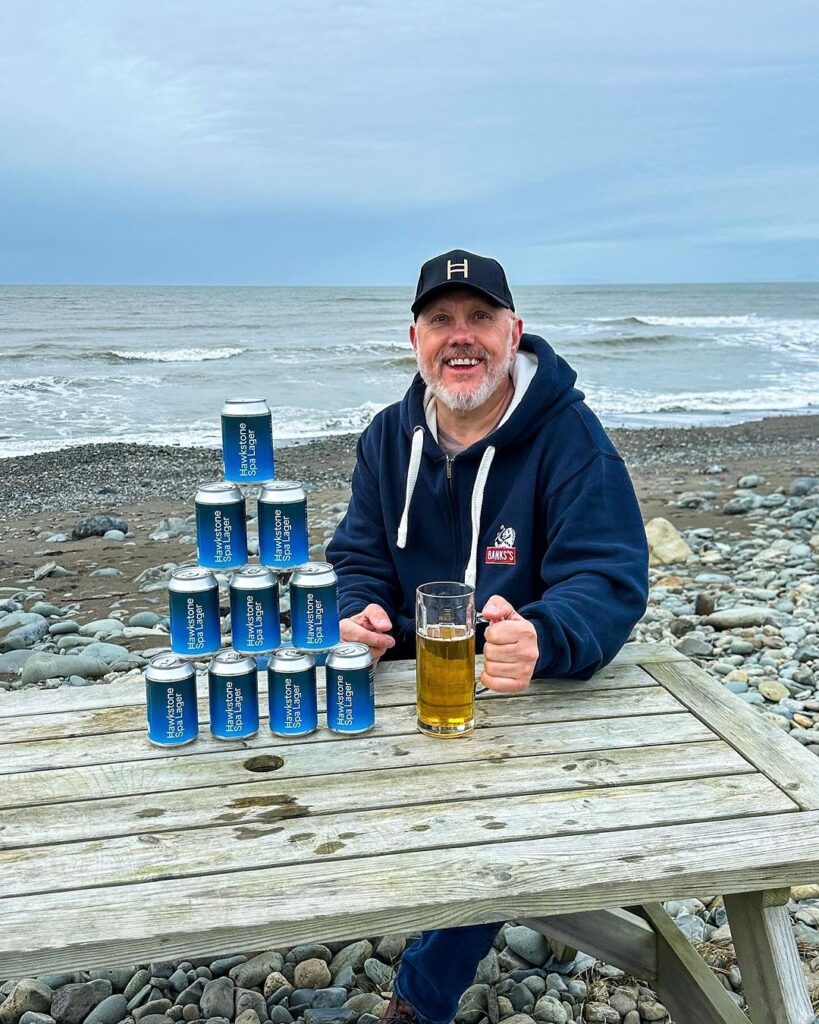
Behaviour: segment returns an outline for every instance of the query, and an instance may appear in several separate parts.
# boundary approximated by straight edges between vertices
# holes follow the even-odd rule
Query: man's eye
[[[447,318],[445,314],[440,313],[432,316],[432,322],[444,322]]]

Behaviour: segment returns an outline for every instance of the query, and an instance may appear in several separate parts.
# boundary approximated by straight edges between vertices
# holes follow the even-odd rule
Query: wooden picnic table
[[[813,1019],[785,906],[789,885],[819,880],[819,761],[668,646],[630,645],[591,681],[538,680],[524,695],[479,697],[475,734],[444,742],[415,732],[414,662],[385,663],[377,671],[378,722],[374,731],[357,738],[338,737],[324,729],[300,740],[272,737],[264,724],[251,740],[224,743],[211,738],[205,724],[197,742],[172,751],[149,745],[145,737],[144,689],[138,680],[104,686],[0,695],[0,978],[230,952],[488,921],[521,920],[652,983],[679,1024],[737,1024],[747,1020],[657,901],[688,896],[723,893],[754,1024],[802,1024]],[[207,722],[206,680],[200,679],[200,723]]]

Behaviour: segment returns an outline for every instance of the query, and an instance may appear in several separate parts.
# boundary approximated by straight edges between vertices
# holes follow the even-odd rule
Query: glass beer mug
[[[474,588],[458,582],[432,582],[419,587],[416,594],[416,646],[417,728],[424,734],[440,737],[453,737],[471,733],[475,725],[475,637],[476,617]]]

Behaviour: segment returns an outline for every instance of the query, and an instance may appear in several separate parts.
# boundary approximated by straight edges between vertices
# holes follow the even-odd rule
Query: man
[[[484,635],[482,684],[496,691],[521,692],[535,675],[587,679],[615,656],[646,607],[648,550],[639,509],[625,466],[575,384],[576,374],[541,337],[524,334],[503,269],[497,261],[456,249],[425,262],[418,281],[409,336],[420,368],[403,400],[381,412],[359,439],[350,506],[327,551],[339,577],[342,639],[366,642],[375,657],[415,657],[414,606],[416,587],[434,580],[461,580],[476,587],[476,605],[490,622]],[[492,945],[497,923],[428,932],[405,953],[387,1016],[428,1024],[444,1024],[454,1016],[459,998]]]

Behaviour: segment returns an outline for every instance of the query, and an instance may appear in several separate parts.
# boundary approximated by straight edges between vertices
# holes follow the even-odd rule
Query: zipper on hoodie
[[[455,460],[453,456],[445,455],[446,463],[445,471],[447,492],[454,529],[454,538],[453,551],[456,555],[453,579],[459,578],[460,569],[459,567],[462,561],[462,537],[461,524],[453,489],[453,465]]]

